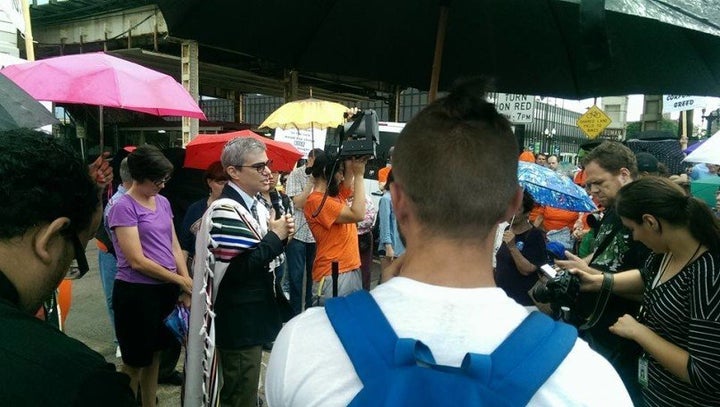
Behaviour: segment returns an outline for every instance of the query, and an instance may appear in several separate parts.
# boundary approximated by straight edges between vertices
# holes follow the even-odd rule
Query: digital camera
[[[548,303],[556,307],[563,307],[572,308],[576,301],[580,290],[580,282],[579,278],[568,271],[555,265],[546,264],[540,267],[541,272],[548,278],[544,285],[537,285],[530,295],[539,303]]]

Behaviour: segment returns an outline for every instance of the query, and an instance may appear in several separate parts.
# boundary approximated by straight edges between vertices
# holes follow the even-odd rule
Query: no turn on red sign
[[[578,118],[576,125],[587,135],[589,139],[593,139],[603,132],[604,129],[612,122],[611,118],[596,106],[592,106],[588,111]]]
[[[532,123],[534,118],[535,96],[516,94],[509,94],[497,93],[495,99],[495,104],[498,112],[506,116],[511,122],[515,124]]]

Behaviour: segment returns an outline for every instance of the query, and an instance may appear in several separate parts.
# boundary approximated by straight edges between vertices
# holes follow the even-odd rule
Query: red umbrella
[[[242,131],[220,134],[201,134],[196,136],[191,142],[186,145],[186,152],[185,156],[184,167],[189,168],[201,169],[205,170],[212,163],[220,160],[221,154],[225,145],[229,141],[239,137],[250,137],[261,141],[266,145],[268,158],[274,162],[271,167],[273,171],[288,172],[295,168],[296,162],[302,157],[302,153],[289,143],[277,141],[266,137],[261,136],[249,130],[242,130]]]

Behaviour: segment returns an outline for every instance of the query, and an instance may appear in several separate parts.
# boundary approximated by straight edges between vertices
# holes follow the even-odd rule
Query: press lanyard
[[[651,284],[651,289],[655,289],[659,284],[662,277],[666,271],[669,265],[669,263],[672,258],[672,253],[664,255],[659,271],[656,275],[652,285]],[[702,246],[702,243],[699,243],[694,253],[693,254],[680,270],[681,271],[689,266],[690,263],[695,259],[699,252]]]

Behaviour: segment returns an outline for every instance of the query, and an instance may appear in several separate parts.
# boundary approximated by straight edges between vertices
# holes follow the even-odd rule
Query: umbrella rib
[[[715,24],[711,19],[705,18],[699,16],[665,1],[661,0],[653,0],[657,3],[661,4],[666,7],[686,16],[694,20],[713,27],[716,29],[720,30],[720,25]],[[678,26],[683,28],[690,29],[684,26]]]

